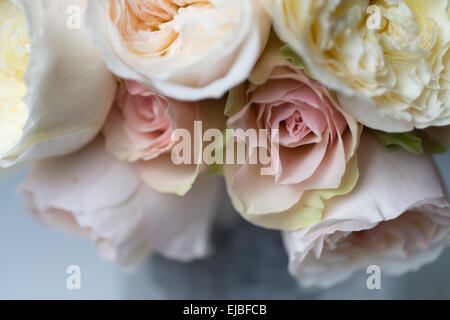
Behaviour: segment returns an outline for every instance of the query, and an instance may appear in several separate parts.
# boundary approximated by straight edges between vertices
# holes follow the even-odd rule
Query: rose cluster
[[[435,260],[450,240],[450,203],[430,154],[450,148],[450,0],[356,0],[0,0],[0,166],[6,168],[26,161],[31,166],[20,190],[34,216],[47,224],[88,235],[104,257],[132,270],[152,252],[185,262],[204,257],[210,253],[210,233],[216,220],[216,204],[222,193],[222,179],[235,210],[249,223],[280,231],[289,257],[289,272],[304,286],[330,286],[349,277],[354,271],[377,263],[387,274],[402,274]]]

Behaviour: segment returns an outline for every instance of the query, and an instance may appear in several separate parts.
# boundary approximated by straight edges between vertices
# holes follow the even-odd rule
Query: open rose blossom
[[[450,207],[446,194],[432,160],[427,155],[414,155],[404,150],[388,151],[372,136],[363,134],[358,153],[360,165],[360,177],[357,185],[353,191],[347,195],[331,200],[324,212],[323,221],[313,226],[296,231],[284,233],[284,242],[289,255],[289,270],[304,286],[330,286],[347,278],[355,271],[373,265],[378,265],[384,274],[399,275],[408,271],[415,270],[427,263],[434,261],[442,250],[450,242]]]
[[[169,258],[184,261],[203,257],[210,252],[209,235],[214,216],[216,202],[220,194],[220,180],[215,176],[202,175],[186,197],[156,192],[141,180],[139,173],[134,165],[119,160],[105,151],[103,139],[98,138],[87,147],[72,155],[34,162],[27,177],[21,186],[21,192],[28,198],[28,204],[39,220],[49,225],[84,233],[91,237],[98,248],[101,255],[127,268],[135,268],[150,252],[157,252]]]
[[[7,167],[19,162],[39,159],[71,153],[88,144],[98,133],[103,125],[114,98],[117,84],[112,73],[108,70],[99,53],[97,53],[86,31],[83,22],[87,0],[37,0],[33,1],[17,0],[0,0],[0,167]],[[69,29],[67,25],[67,11],[72,5],[80,9],[80,28]]]
[[[150,186],[161,192],[173,193],[183,195],[188,192],[192,184],[203,167],[200,163],[196,164],[193,159],[188,164],[176,165],[172,159],[172,150],[176,142],[175,129],[185,129],[190,133],[192,145],[196,144],[202,144],[202,132],[195,132],[194,121],[202,121],[202,128],[206,130],[210,126],[221,128],[225,122],[222,115],[224,102],[220,100],[215,100],[196,102],[184,102],[165,97],[148,90],[135,81],[124,81],[120,87],[114,104],[104,127],[103,132],[106,139],[106,150],[114,155],[120,160],[136,164],[141,174],[142,179]]]
[[[448,0],[319,0],[264,0],[272,14],[275,28],[280,37],[285,41],[301,56],[312,75],[323,84],[339,92],[339,99],[343,107],[362,123],[375,129],[393,132],[402,132],[430,126],[450,125],[450,24]]]
[[[110,69],[121,78],[136,80],[149,89],[156,90],[166,96],[182,100],[199,100],[209,98],[219,98],[230,89],[246,79],[264,48],[269,33],[271,22],[259,0],[119,0],[115,1],[105,0],[91,0],[88,8],[87,17],[88,28],[98,48]]]
[[[290,62],[280,56],[280,43],[276,37],[272,35],[269,45],[248,82],[233,90],[230,95],[226,112],[231,115],[228,121],[228,126],[233,129],[267,129],[269,140],[272,135],[271,130],[275,129],[279,130],[279,151],[274,148],[273,139],[270,144],[260,140],[253,146],[246,138],[248,159],[268,145],[272,160],[272,166],[277,170],[271,175],[261,175],[259,166],[249,163],[242,165],[225,165],[224,171],[229,194],[236,209],[247,219],[255,224],[270,228],[294,230],[320,221],[325,200],[339,194],[349,192],[358,179],[357,162],[354,156],[359,140],[360,129],[356,121],[338,105],[328,90],[312,79]]]

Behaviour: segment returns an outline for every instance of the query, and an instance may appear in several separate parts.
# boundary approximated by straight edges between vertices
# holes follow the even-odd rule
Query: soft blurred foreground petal
[[[147,241],[159,253],[168,258],[181,261],[189,261],[204,257],[210,253],[211,248],[209,238],[217,206],[222,191],[220,177],[203,174],[198,177],[193,187],[186,196],[182,197],[171,194],[162,194],[154,191],[146,186],[143,198],[146,212],[144,220],[145,222],[145,232]]]
[[[330,286],[346,279],[355,271],[374,264],[380,266],[382,273],[396,275],[413,270],[436,259],[439,254],[450,239],[450,208],[439,176],[431,159],[424,155],[414,155],[404,150],[388,151],[372,136],[365,134],[362,138],[358,154],[360,166],[360,178],[354,190],[348,195],[336,198],[327,203],[323,221],[311,227],[283,233],[284,241],[289,257],[289,271],[304,286]]]
[[[150,252],[158,252],[170,258],[185,261],[203,257],[209,252],[209,234],[215,211],[215,205],[219,195],[220,185],[216,177],[202,176],[189,194],[184,197],[156,192],[141,181],[138,170],[130,164],[120,161],[104,151],[104,144],[100,138],[86,148],[73,155],[39,161],[33,164],[28,175],[21,187],[21,192],[27,197],[30,207],[39,219],[64,228],[81,229],[89,234],[103,256],[127,268],[135,268]]]

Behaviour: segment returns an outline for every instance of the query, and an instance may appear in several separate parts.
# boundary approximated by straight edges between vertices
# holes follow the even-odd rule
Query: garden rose
[[[435,260],[444,247],[450,240],[450,206],[439,176],[431,159],[425,155],[415,155],[404,150],[388,151],[372,136],[364,134],[358,151],[360,176],[358,183],[354,190],[346,196],[338,197],[328,203],[322,221],[314,226],[283,234],[285,244],[289,257],[289,271],[304,286],[330,286],[347,278],[355,271],[374,264],[380,266],[383,274],[399,275],[408,271],[415,270],[421,266]]]
[[[144,183],[134,165],[119,160],[105,151],[103,140],[99,137],[87,147],[71,155],[33,162],[27,177],[21,186],[21,191],[27,199],[31,209],[41,221],[60,228],[80,231],[90,236],[98,248],[102,256],[127,268],[135,268],[150,252],[157,252],[169,258],[184,261],[203,257],[210,252],[209,235],[215,212],[215,205],[220,193],[220,182],[217,177],[202,175],[190,193],[184,197],[173,195],[158,193]]]
[[[167,113],[169,106],[169,100],[144,88],[134,81],[126,81],[120,89],[107,123],[104,129],[107,145],[107,150],[114,154],[121,160],[131,162],[141,160],[150,160],[157,157],[166,151],[170,150],[173,143],[172,139],[172,135],[174,131],[174,124]],[[190,114],[191,121],[195,121],[195,105],[175,101],[171,100],[170,103],[177,104],[181,110],[185,109],[186,113]]]
[[[254,223],[269,228],[293,230],[320,221],[323,201],[336,195],[350,191],[357,179],[357,168],[354,156],[359,139],[360,129],[356,121],[342,109],[332,96],[329,91],[279,55],[280,43],[274,35],[270,40],[269,45],[250,78],[250,81],[231,91],[226,112],[231,115],[228,121],[228,126],[233,129],[268,129],[269,144],[261,140],[255,145],[241,137],[237,141],[247,144],[248,159],[259,153],[259,148],[268,148],[277,169],[272,175],[261,175],[258,166],[247,163],[243,165],[226,165],[224,170],[229,194],[237,211],[245,218]],[[270,138],[274,128],[279,131],[279,146],[277,151]]]
[[[202,164],[194,161],[195,154],[193,150],[189,163],[175,164],[172,159],[174,144],[178,139],[176,133],[177,129],[185,130],[189,133],[191,146],[203,144],[202,136],[203,132],[196,132],[194,121],[202,121],[202,129],[215,128],[222,129],[225,125],[225,120],[223,116],[224,100],[211,100],[196,102],[184,102],[165,97],[146,89],[134,81],[125,81],[120,88],[116,100],[103,129],[103,133],[106,138],[106,150],[121,160],[136,164],[139,169],[142,178],[150,186],[160,192],[173,193],[180,195],[186,194],[201,171],[205,168]]]
[[[116,85],[113,75],[109,72],[101,58],[96,52],[84,28],[71,30],[67,26],[68,16],[66,12],[70,5],[77,5],[83,14],[87,1],[77,0],[50,0],[46,1],[2,0],[0,4],[0,166],[6,167],[18,162],[37,159],[70,153],[86,144],[97,135],[105,120],[115,95]]]
[[[161,93],[166,96],[180,100],[199,100],[207,98],[219,98],[231,88],[247,78],[265,45],[270,28],[270,20],[258,0],[241,1],[237,0],[120,0],[116,1],[94,0],[88,5],[87,22],[91,34],[110,69],[121,78],[138,81],[146,87]]]
[[[364,124],[375,129],[392,132],[410,131],[415,128],[446,125],[450,124],[450,33],[449,4],[448,0],[434,0],[426,1],[404,0],[349,1],[341,0],[264,0],[272,14],[276,31],[302,58],[313,76],[323,84],[339,92],[339,100],[342,106]]]

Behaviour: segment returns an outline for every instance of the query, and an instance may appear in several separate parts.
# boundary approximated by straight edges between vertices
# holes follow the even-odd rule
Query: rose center
[[[110,11],[112,21],[117,21],[118,28],[129,49],[140,55],[144,55],[150,58],[161,56],[181,55],[187,59],[193,59],[198,53],[205,52],[219,43],[226,40],[227,31],[235,25],[236,13],[233,6],[228,1],[218,1],[212,5],[211,0],[124,0],[122,7],[117,3],[112,3]]]
[[[370,13],[367,19],[367,25],[369,29],[377,29],[381,39],[386,47],[389,46],[389,42],[395,43],[395,46],[404,47],[408,45],[415,44],[418,48],[423,48],[427,46],[432,37],[432,29],[429,28],[427,19],[421,16],[421,12],[416,12],[412,10],[413,8],[402,2],[398,1],[389,2],[377,0],[377,4],[373,4],[368,7],[368,13]]]
[[[308,129],[303,119],[301,114],[297,109],[292,115],[285,120],[285,127],[292,137],[296,137],[300,135],[303,130]]]

